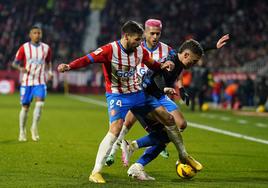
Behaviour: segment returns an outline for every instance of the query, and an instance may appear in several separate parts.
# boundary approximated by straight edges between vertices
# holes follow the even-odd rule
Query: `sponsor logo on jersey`
[[[147,70],[143,67],[142,66],[139,70],[139,74],[142,75],[144,75],[146,71]]]
[[[127,71],[117,70],[116,73],[117,76],[120,77],[124,77],[124,78],[128,77],[132,77],[134,75],[135,71],[136,70]]]

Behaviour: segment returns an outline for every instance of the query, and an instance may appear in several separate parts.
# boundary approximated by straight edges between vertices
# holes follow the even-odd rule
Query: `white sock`
[[[122,141],[127,133],[128,133],[129,129],[124,125],[123,125],[122,129],[115,143],[113,144],[112,149],[109,155],[115,155],[116,151],[118,150],[121,145]]]
[[[93,174],[101,171],[103,167],[107,157],[111,150],[113,143],[116,141],[117,137],[111,133],[109,131],[103,139],[99,146],[98,152],[97,154],[94,168],[92,172]]]
[[[169,139],[172,141],[176,148],[178,152],[179,156],[180,159],[182,160],[188,155],[183,143],[183,139],[181,135],[179,130],[176,125],[172,125],[174,126],[165,126]]]
[[[22,107],[19,115],[19,124],[20,132],[23,132],[25,129],[25,127],[27,119],[28,114],[28,110]]]
[[[36,129],[37,127],[37,125],[39,121],[41,116],[42,108],[44,106],[44,102],[42,101],[37,101],[35,104],[34,113],[33,111],[33,116],[32,129]]]

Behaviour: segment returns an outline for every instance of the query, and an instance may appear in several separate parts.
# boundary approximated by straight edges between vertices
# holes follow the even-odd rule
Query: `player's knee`
[[[185,120],[183,121],[178,125],[179,127],[178,128],[182,130],[186,129],[187,125],[187,122]]]
[[[36,107],[42,108],[44,106],[44,102],[42,101],[37,101],[35,104]]]
[[[175,122],[174,117],[170,114],[168,114],[165,120],[165,123],[167,126],[171,126],[175,124]]]
[[[28,112],[30,107],[30,105],[22,105],[22,108],[21,109],[26,112]]]
[[[122,128],[123,122],[123,120],[121,119],[117,120],[116,120],[112,122],[110,126],[109,131],[110,132],[117,137],[118,137]]]

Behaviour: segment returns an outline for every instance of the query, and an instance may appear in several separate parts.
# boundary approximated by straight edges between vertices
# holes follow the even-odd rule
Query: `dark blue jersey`
[[[174,87],[174,83],[175,83],[178,77],[181,73],[185,67],[184,66],[181,61],[179,61],[177,53],[172,53],[174,54],[170,54],[167,58],[166,61],[171,61],[175,64],[175,68],[171,71],[164,71],[154,72],[150,78],[150,80],[149,82],[145,80],[143,81],[147,83],[146,87],[144,88],[147,93],[156,97],[159,98],[163,95],[164,95],[163,89],[166,87]]]

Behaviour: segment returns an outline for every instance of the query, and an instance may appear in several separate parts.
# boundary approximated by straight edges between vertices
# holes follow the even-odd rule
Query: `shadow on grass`
[[[23,144],[28,142],[18,142],[20,141],[13,139],[15,140],[4,140],[0,141],[0,144],[4,144],[2,145],[7,144]]]

